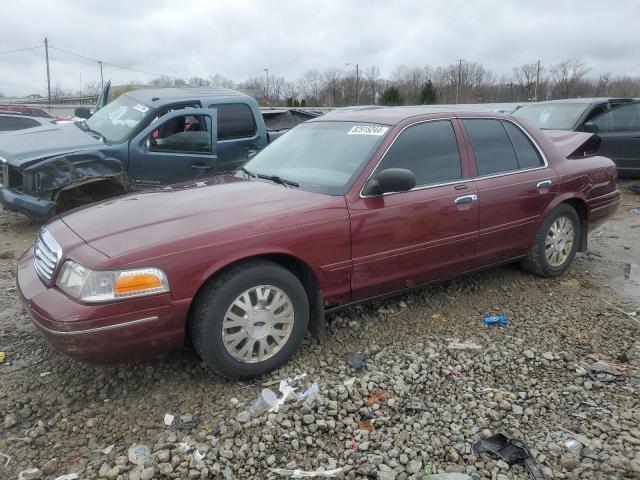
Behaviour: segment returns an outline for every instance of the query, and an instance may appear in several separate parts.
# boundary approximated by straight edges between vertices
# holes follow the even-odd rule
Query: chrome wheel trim
[[[293,304],[287,294],[279,288],[269,285],[260,285],[249,288],[238,296],[229,307],[224,317],[222,327],[222,339],[226,350],[234,359],[244,363],[257,363],[262,362],[276,355],[288,341],[294,326],[294,311]]]
[[[571,253],[575,239],[575,232],[573,223],[569,217],[563,215],[555,219],[550,226],[547,233],[545,241],[545,257],[550,266],[555,267],[561,267],[568,259]]]

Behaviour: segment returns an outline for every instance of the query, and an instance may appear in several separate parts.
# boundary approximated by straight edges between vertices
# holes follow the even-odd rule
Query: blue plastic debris
[[[490,315],[484,317],[483,322],[485,326],[495,326],[495,325],[503,327],[509,325],[509,319],[504,315]]]

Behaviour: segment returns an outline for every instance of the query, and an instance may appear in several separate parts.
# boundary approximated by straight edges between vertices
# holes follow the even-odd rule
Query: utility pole
[[[50,77],[49,56],[48,45],[48,41],[47,37],[45,37],[44,42],[45,49],[46,65],[47,76],[48,98],[48,106],[49,112],[51,109],[51,96]]]
[[[99,65],[100,65],[101,83],[101,89],[105,88],[104,87],[103,74],[103,63],[102,61],[98,61]]]
[[[359,64],[357,63],[355,64],[349,63],[344,64],[347,66],[355,66],[356,73],[355,86],[355,105],[359,105]]]
[[[269,104],[269,70],[270,69],[266,68],[262,70],[265,72],[266,76],[266,86],[265,91],[266,103]]]
[[[537,65],[536,79],[534,91],[534,101],[538,101],[538,87],[539,83],[540,67],[540,60],[538,60]]]
[[[455,103],[457,106],[459,99],[459,91],[461,80],[461,72],[463,59],[458,59],[459,63],[458,70],[458,75],[456,87],[456,92]]]

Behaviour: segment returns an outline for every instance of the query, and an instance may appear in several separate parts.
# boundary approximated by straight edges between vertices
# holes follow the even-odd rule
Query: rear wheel
[[[207,365],[220,375],[230,378],[246,379],[263,374],[283,364],[295,353],[303,339],[309,322],[309,304],[303,285],[293,273],[277,264],[266,261],[250,261],[234,267],[204,287],[195,302],[191,320],[191,332],[194,346]]]
[[[544,277],[551,277],[558,276],[564,273],[574,259],[577,250],[580,237],[580,220],[576,211],[570,205],[562,203],[547,216],[535,238],[529,255],[522,262],[523,268],[532,273]]]

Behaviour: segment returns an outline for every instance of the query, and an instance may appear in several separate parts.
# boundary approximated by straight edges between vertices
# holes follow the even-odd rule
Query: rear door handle
[[[469,203],[474,202],[472,201],[477,201],[478,197],[477,195],[473,194],[469,195],[467,195],[456,198],[454,202],[457,205]]]
[[[637,137],[633,137],[633,141],[636,142],[640,142],[640,136],[635,136]]]
[[[552,184],[551,180],[547,180],[537,183],[536,187],[539,189],[544,189],[549,188]]]
[[[192,163],[194,164],[190,164],[190,166],[192,169],[201,170],[211,170],[211,166],[206,165],[202,163]]]

